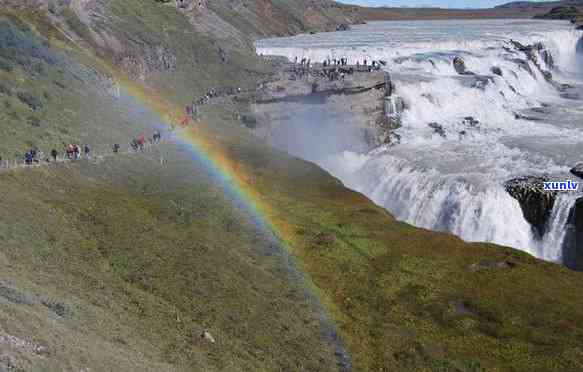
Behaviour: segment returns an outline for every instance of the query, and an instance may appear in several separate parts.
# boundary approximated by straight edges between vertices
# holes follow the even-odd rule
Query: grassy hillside
[[[272,244],[241,212],[233,208],[207,174],[183,154],[170,147],[162,147],[176,162],[162,167],[154,154],[112,157],[103,163],[81,162],[69,165],[22,170],[0,176],[3,192],[0,233],[2,237],[0,298],[5,303],[0,314],[0,336],[13,335],[46,348],[42,353],[29,353],[0,339],[2,353],[9,356],[15,366],[28,370],[47,367],[52,370],[230,370],[334,370],[336,364],[333,352],[322,332],[319,314],[306,296],[301,280],[290,277],[281,252],[274,251]],[[200,338],[205,329],[217,340],[214,344]],[[26,302],[14,300],[21,297],[31,299]]]
[[[183,143],[167,142],[148,151],[0,173],[0,366],[17,370],[92,370],[325,371],[329,370],[424,371],[573,371],[583,369],[583,300],[577,296],[583,277],[562,267],[540,261],[518,251],[486,244],[467,244],[450,235],[421,230],[399,222],[319,168],[266,147],[235,122],[231,111],[246,109],[244,97],[238,102],[202,108],[201,127],[248,176],[247,183],[271,209],[270,219],[286,240],[283,245],[253,219],[237,198],[225,193],[220,183]],[[47,16],[45,12],[3,7],[0,23],[0,153],[5,159],[34,145],[46,151],[72,141],[107,147],[153,129],[162,120],[120,86],[120,79],[131,79],[135,85],[181,107],[213,87],[252,86],[272,73],[274,67],[255,58],[248,48],[252,35],[305,30],[308,7],[291,9],[286,2],[248,2],[245,9],[217,1],[204,12],[193,7],[183,11],[170,4],[133,0],[101,0],[85,2],[85,8],[62,8]],[[261,9],[290,18],[250,17]],[[229,23],[226,33],[214,35],[212,24]],[[205,329],[215,338],[214,344],[200,336]]]

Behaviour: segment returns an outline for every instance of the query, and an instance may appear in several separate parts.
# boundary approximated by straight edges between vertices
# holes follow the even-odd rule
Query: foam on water
[[[383,60],[407,108],[402,117],[402,127],[396,131],[402,138],[399,145],[378,148],[370,152],[338,151],[313,159],[343,181],[347,186],[364,193],[376,203],[385,207],[398,218],[421,227],[452,232],[469,241],[486,241],[517,247],[543,259],[560,262],[566,222],[575,199],[574,195],[563,195],[557,199],[545,237],[536,239],[517,202],[503,188],[504,181],[519,175],[549,175],[566,179],[572,177],[567,170],[582,159],[583,135],[581,104],[581,70],[575,46],[583,33],[574,30],[567,22],[520,20],[474,21],[379,22],[355,27],[352,31],[263,40],[256,45],[259,54],[285,56],[291,60],[305,58],[320,62],[328,58],[348,58],[349,62]],[[528,60],[531,73],[514,61],[525,56],[503,49],[511,38],[527,45],[540,41],[550,50],[556,64],[552,72],[556,81],[575,85],[561,93],[544,78],[536,66]],[[468,69],[479,76],[460,76],[453,70],[453,56],[462,56]],[[444,129],[445,137],[432,128],[428,123],[437,123]],[[286,150],[306,158],[301,149],[287,146]],[[494,66],[502,69],[502,77],[491,73]],[[480,122],[474,125],[463,118],[470,116]],[[541,58],[542,69],[551,70]],[[325,121],[320,118],[314,127]]]

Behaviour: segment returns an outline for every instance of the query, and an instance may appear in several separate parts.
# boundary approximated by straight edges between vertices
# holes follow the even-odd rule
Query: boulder
[[[583,178],[583,163],[580,163],[574,166],[570,171],[572,174],[580,178]]]
[[[492,67],[491,68],[491,72],[495,75],[503,77],[503,73],[500,67],[494,66]]]
[[[525,220],[530,223],[533,231],[538,238],[542,238],[546,231],[546,226],[556,200],[557,192],[555,191],[544,190],[544,183],[547,178],[532,176],[525,176],[512,179],[504,183],[505,190],[514,198],[519,202]]]
[[[446,137],[446,132],[442,125],[436,122],[432,122],[428,124],[429,127],[433,129],[435,133],[444,138]]]
[[[478,126],[480,122],[472,116],[467,116],[466,118],[465,116],[462,122],[462,123],[469,126],[474,127]]]
[[[456,72],[461,75],[470,75],[474,74],[471,71],[467,70],[464,59],[462,57],[456,56],[453,60],[453,66]]]

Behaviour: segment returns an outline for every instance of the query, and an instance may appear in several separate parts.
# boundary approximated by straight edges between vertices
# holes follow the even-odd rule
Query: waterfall
[[[394,130],[401,140],[398,145],[381,147],[367,153],[346,149],[311,159],[321,165],[351,188],[363,193],[399,219],[420,227],[453,233],[468,241],[485,241],[515,247],[546,260],[563,263],[563,250],[568,231],[569,214],[578,193],[559,195],[550,214],[546,231],[542,238],[536,237],[523,215],[519,203],[504,190],[503,183],[516,176],[535,175],[565,180],[574,177],[568,173],[571,166],[582,160],[580,153],[583,143],[582,111],[583,80],[576,50],[582,32],[573,30],[568,23],[525,20],[489,20],[485,21],[462,21],[384,22],[355,27],[352,31],[258,41],[257,52],[285,56],[291,59],[306,57],[314,61],[342,57],[353,63],[364,59],[384,61],[406,110],[399,114],[400,127]],[[552,61],[540,53],[534,61],[508,44],[512,38],[526,45],[541,41],[552,57]],[[462,57],[471,75],[458,75],[451,62],[455,56]],[[394,101],[385,102],[387,113],[397,112]],[[312,126],[326,126],[326,120],[320,117]],[[296,155],[302,156],[302,150],[285,148]]]

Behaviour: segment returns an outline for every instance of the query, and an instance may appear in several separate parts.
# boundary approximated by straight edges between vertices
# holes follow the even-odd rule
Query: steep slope
[[[449,235],[420,230],[397,221],[361,195],[351,191],[318,167],[265,147],[241,126],[233,112],[247,110],[253,91],[218,105],[200,106],[200,120],[187,129],[167,130],[179,121],[183,107],[212,88],[237,87],[251,89],[274,72],[274,65],[254,56],[248,48],[253,35],[284,33],[310,28],[305,12],[287,8],[290,2],[246,2],[248,11],[217,2],[204,9],[138,0],[41,2],[50,10],[5,5],[0,20],[0,102],[0,149],[5,160],[32,147],[63,149],[62,142],[91,143],[95,148],[94,159],[0,171],[0,302],[0,367],[19,370],[231,370],[235,371],[416,370],[577,370],[583,368],[583,302],[577,294],[582,275],[516,251],[491,245],[465,243]],[[227,165],[222,179],[180,134],[186,131],[217,149]],[[151,132],[153,127],[162,128],[165,142],[142,152],[125,153],[129,139]],[[269,209],[255,214],[229,185],[234,177],[242,180]],[[267,7],[282,20],[246,17]],[[214,34],[216,17],[232,26],[222,34]],[[124,154],[111,155],[111,143],[121,143]]]

